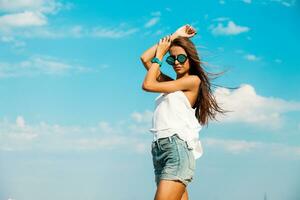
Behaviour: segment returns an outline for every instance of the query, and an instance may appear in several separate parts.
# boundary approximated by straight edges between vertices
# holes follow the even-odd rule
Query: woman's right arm
[[[157,42],[156,44],[151,47],[144,52],[141,56],[140,58],[143,64],[147,71],[148,70],[149,70],[152,64],[151,60],[154,58],[158,44]],[[157,78],[158,81],[166,81],[173,80],[172,78],[164,74],[160,71],[160,73],[158,73]],[[171,40],[173,40],[177,37],[176,34],[172,34],[171,36]]]
[[[185,24],[187,25],[182,26],[175,31],[171,36],[171,40],[173,41],[175,39],[180,36],[183,37],[188,37],[188,38],[192,37],[196,34],[196,30],[191,26],[189,24]],[[140,58],[146,70],[149,70],[152,64],[151,61],[151,59],[155,56],[158,43],[157,43],[151,47],[144,52],[141,56]],[[164,74],[163,74],[160,70],[157,76],[157,81],[161,82],[164,81],[169,81],[173,80],[172,78]]]
[[[146,69],[146,70],[150,70],[148,69],[150,68],[152,63],[151,64],[151,60],[155,55],[158,44],[156,44],[154,45],[148,49],[142,54],[140,58],[142,62]]]

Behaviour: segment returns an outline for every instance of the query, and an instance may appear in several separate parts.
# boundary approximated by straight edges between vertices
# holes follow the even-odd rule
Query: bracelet
[[[162,61],[160,60],[156,57],[155,57],[150,61],[153,63],[158,63],[160,67],[162,65]]]

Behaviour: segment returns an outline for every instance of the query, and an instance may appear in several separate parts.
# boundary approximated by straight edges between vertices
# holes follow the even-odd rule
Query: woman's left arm
[[[160,70],[159,69],[159,64],[157,63],[152,63],[152,64],[149,70],[148,70],[142,86],[143,90],[151,92],[157,92],[168,93],[180,90],[182,91],[185,90],[193,90],[195,86],[196,87],[199,87],[200,81],[201,83],[200,78],[196,75],[192,75],[178,79],[169,81],[159,82],[156,80],[157,74]],[[162,60],[164,56],[167,52],[168,51],[171,44],[170,36],[167,36],[162,39],[160,39],[159,44],[156,51],[156,57],[161,60]]]

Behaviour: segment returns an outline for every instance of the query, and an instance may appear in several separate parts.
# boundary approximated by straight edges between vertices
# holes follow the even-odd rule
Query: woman
[[[158,92],[162,93],[155,99],[155,110],[153,115],[151,132],[153,133],[154,139],[151,145],[151,150],[157,188],[155,196],[155,200],[161,200],[165,199],[172,200],[188,200],[187,184],[192,181],[195,169],[195,160],[202,156],[203,153],[201,143],[199,139],[198,134],[204,124],[208,124],[208,118],[215,118],[216,112],[226,112],[220,108],[211,92],[210,83],[207,74],[202,67],[195,46],[189,38],[196,34],[196,30],[188,24],[177,29],[174,33],[159,40],[159,43],[146,50],[141,57],[142,62],[148,71],[145,78],[142,86],[143,90],[150,92]],[[172,66],[176,73],[176,81],[159,71],[163,58],[168,51],[170,55],[166,59],[167,63]]]

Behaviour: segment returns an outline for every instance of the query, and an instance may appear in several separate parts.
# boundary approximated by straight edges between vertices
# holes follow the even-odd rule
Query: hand
[[[197,34],[196,30],[191,26],[188,24],[185,25],[177,29],[173,34],[175,38],[178,37],[178,36],[191,38],[192,37],[196,34]]]
[[[159,57],[157,58],[162,59],[164,55],[168,52],[169,49],[171,44],[171,35],[167,35],[169,36],[165,36],[164,38],[160,39],[156,50],[156,57]]]

